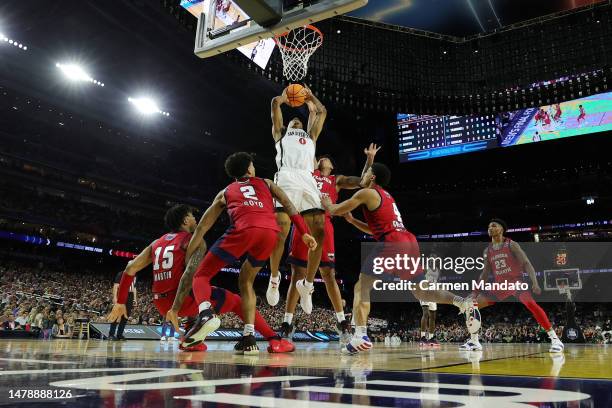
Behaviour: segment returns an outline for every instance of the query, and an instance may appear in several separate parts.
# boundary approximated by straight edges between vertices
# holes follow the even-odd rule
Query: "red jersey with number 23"
[[[506,281],[511,282],[522,281],[523,277],[523,268],[513,253],[510,247],[512,240],[506,237],[499,248],[494,248],[492,242],[486,249],[485,253],[496,282],[500,283]]]
[[[177,290],[182,275],[184,271],[186,250],[189,244],[192,234],[184,231],[173,233],[167,233],[152,243],[151,248],[152,252],[153,272],[153,280],[152,293],[164,293]]]
[[[265,180],[257,177],[246,177],[238,180],[227,186],[224,192],[227,210],[232,224],[231,228],[239,230],[255,227],[271,229],[277,231],[281,231],[276,221],[275,210],[272,194]]]
[[[408,232],[404,226],[401,215],[393,198],[388,192],[379,186],[374,186],[373,189],[380,195],[381,201],[379,207],[372,211],[368,210],[366,206],[364,206],[363,211],[365,219],[374,237],[378,241],[384,241],[385,234],[386,235],[393,232]]]

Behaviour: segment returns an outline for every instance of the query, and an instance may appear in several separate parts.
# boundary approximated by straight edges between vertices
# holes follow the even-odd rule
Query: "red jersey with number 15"
[[[255,227],[271,229],[277,231],[281,231],[276,221],[275,210],[272,194],[265,180],[257,177],[248,177],[237,180],[226,187],[224,194],[228,213],[232,224],[231,228],[239,230]]]
[[[184,231],[173,233],[169,233],[164,235],[152,243],[151,247],[151,251],[153,266],[153,280],[152,293],[165,293],[177,289],[182,275],[184,271],[186,250],[189,244],[192,234]]]
[[[365,219],[374,237],[378,241],[383,241],[386,234],[393,232],[407,232],[403,224],[402,218],[394,199],[389,193],[379,186],[374,186],[373,189],[380,195],[381,201],[379,207],[372,211],[368,210],[366,206],[364,206],[363,211]]]

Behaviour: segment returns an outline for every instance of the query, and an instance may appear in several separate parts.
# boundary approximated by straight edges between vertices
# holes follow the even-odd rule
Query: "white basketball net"
[[[312,26],[304,26],[292,30],[287,33],[275,37],[275,40],[281,53],[283,64],[283,73],[284,77],[291,81],[297,81],[301,80],[306,76],[308,68],[308,62],[313,53],[323,44],[323,35],[319,30]]]

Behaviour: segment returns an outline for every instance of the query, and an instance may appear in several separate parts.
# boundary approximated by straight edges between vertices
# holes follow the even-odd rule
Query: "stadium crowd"
[[[95,322],[103,322],[111,307],[111,293],[113,273],[102,274],[89,271],[74,272],[56,267],[52,269],[42,263],[32,266],[25,266],[16,262],[4,262],[0,268],[0,330],[25,330],[37,333],[44,339],[55,337],[71,337],[78,318]],[[485,309],[483,317],[485,323],[481,338],[483,342],[496,343],[506,343],[517,342],[532,343],[549,341],[545,332],[521,309],[520,305],[506,304],[496,309]],[[611,343],[610,318],[596,304],[577,304],[576,316],[588,343]],[[375,331],[371,334],[375,342],[384,342],[386,336],[396,337],[405,342],[419,342],[418,323],[420,316],[414,315],[407,321],[398,322],[391,319],[386,320],[373,317],[370,326]],[[137,302],[129,321],[130,324],[158,325],[162,323],[162,318],[153,305],[149,282],[142,280],[137,282]],[[315,307],[311,316],[305,315],[298,307],[295,318],[295,330],[333,331],[337,328],[335,314],[329,308]],[[441,342],[462,342],[468,337],[465,327],[454,313],[439,313],[435,336]],[[284,303],[271,308],[263,299],[258,299],[258,310],[273,328],[281,327],[284,311]],[[563,329],[565,314],[565,305],[561,303],[549,303],[546,308],[560,333]],[[221,317],[222,327],[242,329],[242,323],[238,316],[230,313]]]

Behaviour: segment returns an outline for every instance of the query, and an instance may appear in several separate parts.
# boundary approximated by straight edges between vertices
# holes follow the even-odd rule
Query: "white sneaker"
[[[281,276],[279,272],[278,279],[279,277],[279,282],[277,283],[272,281],[272,276],[270,276],[270,278],[268,286],[266,293],[266,299],[267,301],[270,306],[276,306],[278,303],[280,299],[280,291],[279,293],[280,278]]]
[[[162,336],[160,339],[160,343],[166,342],[167,339],[166,336]]]
[[[477,303],[471,298],[469,297],[465,299],[463,304],[459,307],[460,313],[465,314],[466,321],[466,325],[469,333],[472,334],[476,333],[480,330],[481,324],[481,316],[478,307]]]
[[[300,305],[303,310],[305,314],[311,314],[313,309],[312,300],[312,295],[314,291],[314,286],[310,289],[305,286],[305,279],[296,282],[296,288],[300,296]]]
[[[169,342],[173,342],[176,341],[176,338],[173,336],[171,336],[167,338],[168,343]]]
[[[549,350],[550,353],[563,353],[564,351],[564,345],[561,341],[561,340],[557,338],[551,341],[551,346]]]
[[[341,353],[351,355],[357,354],[360,352],[369,351],[373,346],[371,341],[367,335],[366,336],[360,337],[353,336],[350,342],[341,348]]]
[[[476,342],[471,341],[473,340],[468,340],[466,343],[460,346],[459,347],[460,350],[471,351],[482,351],[482,346],[478,341]]]

